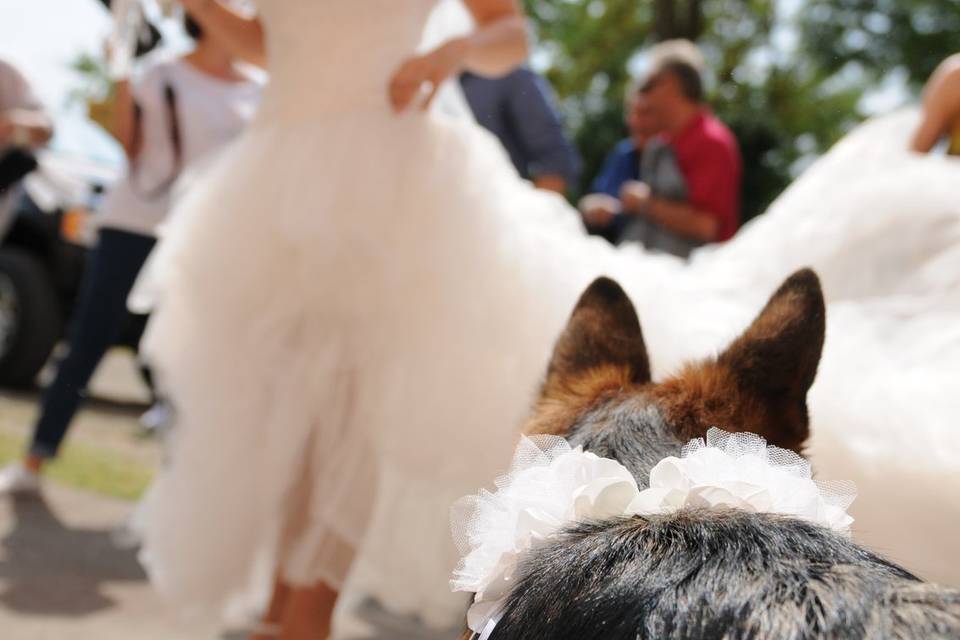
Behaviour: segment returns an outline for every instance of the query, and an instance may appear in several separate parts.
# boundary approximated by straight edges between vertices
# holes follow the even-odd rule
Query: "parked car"
[[[65,332],[77,295],[82,276],[88,248],[93,239],[92,218],[104,190],[117,177],[114,170],[95,163],[48,151],[38,158],[39,167],[0,199],[0,386],[31,386]]]

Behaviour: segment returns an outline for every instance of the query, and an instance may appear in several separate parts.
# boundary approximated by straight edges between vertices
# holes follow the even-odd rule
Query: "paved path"
[[[42,497],[0,499],[0,627],[3,638],[13,640],[64,640],[68,639],[129,640],[209,639],[219,637],[214,628],[190,626],[173,618],[164,608],[150,588],[136,558],[136,550],[119,543],[116,527],[125,521],[132,509],[129,503],[55,485],[48,484]]]
[[[214,624],[190,624],[173,616],[156,597],[136,559],[136,550],[125,544],[119,525],[127,520],[132,504],[48,483],[42,497],[0,498],[0,636],[5,640],[52,640],[85,639],[108,640],[241,640],[245,633],[224,631]],[[338,640],[454,640],[456,633],[429,633],[413,621],[392,616],[366,602],[341,612],[338,622]],[[359,596],[353,596],[347,603],[363,603]]]
[[[191,623],[176,619],[155,595],[136,559],[136,550],[123,542],[122,527],[135,507],[133,503],[47,482],[42,496],[27,498],[0,497],[0,640],[240,640],[246,636],[241,631],[225,632],[218,625]],[[145,398],[136,381],[129,358],[114,354],[98,374],[94,391],[114,398],[108,402],[95,402],[81,414],[70,437],[132,457],[142,463],[155,466],[160,457],[156,443],[135,436],[136,420]],[[338,640],[455,640],[456,632],[430,633],[411,620],[394,617],[365,602],[361,594],[349,594],[337,620]],[[0,432],[25,435],[35,413],[36,394],[0,392]]]

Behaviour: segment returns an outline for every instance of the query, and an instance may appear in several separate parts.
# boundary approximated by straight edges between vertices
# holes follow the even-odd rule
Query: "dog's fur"
[[[960,592],[932,586],[826,528],[783,516],[716,509],[683,511],[669,516],[625,518],[571,525],[552,541],[530,553],[491,640],[636,640],[640,638],[927,638],[960,638]],[[662,383],[654,384],[636,312],[620,286],[603,277],[586,289],[556,346],[528,432],[563,435],[572,443],[625,464],[643,488],[653,465],[711,427],[762,434],[771,444],[800,451],[808,433],[806,395],[814,379],[824,339],[824,303],[819,283],[813,271],[801,270],[786,281],[747,330],[718,357],[690,366]]]

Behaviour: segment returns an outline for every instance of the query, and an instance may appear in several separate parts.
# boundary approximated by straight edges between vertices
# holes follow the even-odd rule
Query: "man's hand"
[[[658,198],[650,198],[643,215],[655,223],[679,235],[702,242],[710,242],[717,241],[720,230],[720,223],[716,217],[705,211],[698,210],[687,203],[670,201]]]
[[[623,211],[628,214],[635,215],[643,215],[650,201],[652,196],[650,188],[646,183],[640,181],[632,180],[627,182],[621,187],[620,198]]]
[[[580,200],[579,207],[585,222],[588,227],[593,228],[604,228],[610,225],[615,217],[621,210],[620,201],[606,194],[598,193],[586,195]]]

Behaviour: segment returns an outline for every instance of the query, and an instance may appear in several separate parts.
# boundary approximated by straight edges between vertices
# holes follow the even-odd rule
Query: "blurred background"
[[[707,59],[709,103],[736,134],[744,158],[743,221],[760,213],[808,164],[863,118],[915,101],[924,82],[947,53],[960,49],[960,0],[701,0],[595,0],[580,2],[526,0],[525,6],[535,26],[539,45],[533,63],[545,72],[558,94],[562,113],[584,159],[584,176],[594,176],[606,152],[623,134],[621,99],[631,73],[643,67],[643,48],[661,39],[688,38],[699,43]]]
[[[960,0],[579,0],[524,0],[537,43],[531,66],[545,74],[558,96],[562,118],[584,159],[582,181],[570,195],[575,199],[598,170],[605,154],[624,134],[622,99],[630,75],[643,69],[643,50],[658,40],[681,37],[698,41],[707,57],[709,101],[738,138],[744,157],[743,221],[758,214],[809,163],[864,117],[915,101],[924,82],[947,53],[960,50]],[[122,154],[113,140],[87,117],[89,104],[104,98],[109,87],[104,71],[103,42],[110,28],[108,12],[98,0],[0,0],[0,54],[27,74],[57,121],[53,149],[107,164],[121,163]],[[177,44],[179,31],[157,20],[168,43]]]

